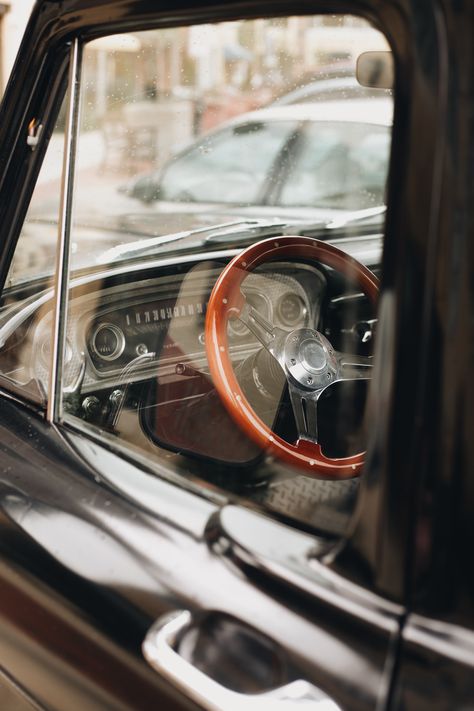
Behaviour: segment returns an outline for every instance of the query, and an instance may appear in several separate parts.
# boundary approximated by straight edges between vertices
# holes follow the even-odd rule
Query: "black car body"
[[[372,245],[360,258],[381,275],[376,352],[378,360],[367,401],[367,452],[356,505],[340,533],[261,508],[256,497],[249,504],[233,469],[217,467],[211,480],[205,477],[214,464],[201,456],[188,478],[113,439],[111,420],[98,420],[96,402],[81,400],[83,422],[59,407],[55,389],[26,396],[23,387],[2,376],[0,387],[0,663],[6,708],[84,709],[309,708],[372,709],[466,709],[474,707],[474,596],[471,551],[474,544],[473,288],[473,6],[468,2],[349,1],[306,2],[158,3],[147,0],[43,0],[36,5],[3,101],[0,116],[0,273],[4,284],[65,90],[70,87],[68,126],[76,125],[81,45],[106,35],[266,16],[349,13],[367,18],[388,37],[396,64],[395,107],[382,264],[380,258],[380,230],[357,225],[336,235],[349,252],[365,241]],[[230,226],[220,240],[198,250],[201,238],[187,234],[194,251],[173,251],[175,242],[163,243],[155,265],[160,277],[181,275],[211,254],[221,268],[249,242]],[[65,241],[60,251],[54,291],[44,282],[45,299],[56,300],[58,318],[48,352],[60,373],[68,354],[55,345],[68,343],[63,308],[70,285],[64,277]],[[105,276],[107,289],[129,289],[131,274],[145,274],[144,249]],[[61,234],[70,231],[73,165],[66,152]],[[102,267],[76,273],[72,298],[82,298]],[[37,296],[20,282],[12,293],[24,310]],[[17,317],[15,299],[2,301],[2,329]],[[309,234],[327,239],[327,232],[318,224]],[[369,322],[363,305],[358,321]]]

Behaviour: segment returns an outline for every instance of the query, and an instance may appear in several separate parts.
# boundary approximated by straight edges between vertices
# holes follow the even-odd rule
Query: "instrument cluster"
[[[80,381],[82,393],[113,386],[124,381],[136,380],[151,372],[176,372],[176,366],[184,363],[205,372],[207,368],[205,349],[205,320],[209,296],[222,268],[221,264],[207,262],[199,264],[184,274],[164,275],[97,289],[97,282],[71,299],[67,332],[64,378],[71,389]],[[242,289],[248,302],[271,323],[288,331],[317,324],[326,280],[317,268],[302,264],[268,264],[247,276]],[[232,356],[240,360],[260,348],[260,344],[243,323],[235,319],[229,321],[228,337]],[[35,340],[37,357],[34,367],[38,378],[43,376],[47,363],[43,357],[49,346],[50,323],[45,320],[37,330]]]
[[[148,354],[166,353],[167,357],[180,357],[180,348],[169,335],[171,325],[180,330],[190,354],[197,351],[204,344],[203,337],[206,303],[198,298],[188,298],[179,300],[177,296],[173,298],[146,300],[136,303],[129,303],[121,307],[100,313],[90,321],[86,337],[90,361],[97,372],[101,374],[121,370],[135,359]],[[202,330],[195,335],[196,327]]]
[[[111,303],[109,308],[105,307],[89,318],[86,329],[87,354],[93,371],[100,379],[121,372],[135,362],[149,363],[158,358],[161,364],[185,361],[199,362],[204,356],[205,346],[205,320],[209,295],[218,273],[213,273],[206,284],[189,276],[179,283],[171,284],[165,293],[156,294],[156,289],[145,286],[140,295],[131,299],[121,298],[121,303]],[[272,323],[288,331],[306,326],[318,317],[319,294],[323,287],[322,280],[318,272],[313,272],[311,293],[307,292],[307,285],[303,283],[309,275],[306,267],[289,266],[249,274],[243,288],[247,302]],[[237,352],[252,350],[259,345],[255,337],[241,321],[235,319],[229,321],[229,345]]]

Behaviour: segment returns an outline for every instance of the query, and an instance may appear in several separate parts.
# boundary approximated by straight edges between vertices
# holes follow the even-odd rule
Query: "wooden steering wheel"
[[[213,381],[225,407],[240,428],[260,447],[285,462],[304,470],[305,475],[327,479],[343,479],[358,476],[363,468],[364,452],[341,458],[329,458],[324,455],[317,438],[317,403],[322,392],[334,382],[370,377],[372,358],[337,352],[322,334],[311,328],[299,328],[290,333],[271,324],[246,301],[240,287],[248,274],[261,264],[271,261],[294,259],[321,263],[340,272],[363,291],[375,306],[379,292],[378,278],[363,265],[336,247],[312,238],[286,236],[263,240],[246,249],[232,260],[223,270],[212,291],[207,310],[205,333],[206,352]],[[296,444],[290,444],[273,432],[257,415],[246,398],[236,378],[230,358],[227,332],[228,320],[238,318],[278,362],[285,373],[298,433]]]

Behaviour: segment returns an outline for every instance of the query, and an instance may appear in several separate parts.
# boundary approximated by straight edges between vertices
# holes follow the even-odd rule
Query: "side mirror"
[[[359,83],[363,86],[372,88],[389,89],[393,89],[394,73],[393,54],[388,51],[370,51],[360,54],[357,60],[356,71],[356,77]]]

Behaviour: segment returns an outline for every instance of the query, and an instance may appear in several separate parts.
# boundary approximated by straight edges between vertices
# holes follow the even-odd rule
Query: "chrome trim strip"
[[[52,329],[51,365],[46,420],[51,423],[60,417],[62,404],[61,379],[62,375],[66,337],[67,312],[69,283],[70,241],[76,148],[79,113],[80,54],[79,42],[77,38],[72,41],[70,56],[70,63],[68,83],[69,93],[66,122],[60,206],[58,230],[58,245],[56,257],[56,264],[54,290],[54,315]]]

